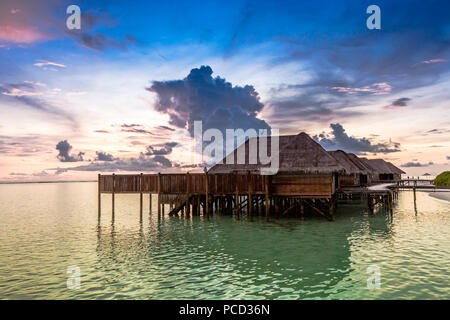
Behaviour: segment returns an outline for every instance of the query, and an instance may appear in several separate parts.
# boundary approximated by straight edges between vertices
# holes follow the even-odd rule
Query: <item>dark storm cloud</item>
[[[413,162],[409,162],[399,165],[402,167],[425,167],[435,164],[432,162],[425,163]]]
[[[170,125],[180,128],[188,127],[189,131],[193,135],[193,124],[195,120],[203,120],[203,129],[216,128],[223,132],[227,129],[241,128],[245,130],[250,128],[259,129],[271,129],[265,121],[255,118],[264,106],[260,101],[259,96],[253,86],[247,85],[243,87],[233,85],[221,77],[212,78],[213,70],[208,66],[192,69],[187,77],[181,80],[159,81],[154,81],[147,90],[156,94],[158,101],[156,105],[156,110],[170,116]]]
[[[327,150],[343,150],[347,152],[359,154],[366,153],[389,153],[401,151],[399,143],[392,142],[386,143],[374,143],[366,138],[357,138],[349,136],[341,124],[337,123],[335,124],[330,124],[332,131],[330,134],[323,133],[313,136],[313,139],[319,143]]]
[[[133,133],[142,134],[148,134],[152,135],[154,134],[150,131],[142,128],[144,126],[140,124],[123,124],[119,126],[123,129],[121,129],[121,132]]]
[[[113,155],[100,151],[96,151],[96,156],[95,160],[100,161],[113,161],[114,159]]]
[[[137,171],[148,172],[162,170],[173,167],[171,161],[163,156],[147,157],[141,154],[138,158],[116,159],[112,161],[106,162],[92,162],[86,165],[79,166],[65,169],[73,171],[93,171],[104,172],[127,171]]]
[[[64,29],[64,33],[68,35],[78,43],[83,46],[96,51],[104,51],[109,48],[126,49],[129,44],[136,44],[137,42],[134,36],[128,35],[123,38],[112,37],[102,33],[93,31],[97,28],[104,26],[109,27],[113,27],[117,25],[117,20],[111,17],[108,11],[95,9],[81,13],[81,30],[73,29],[74,30]]]
[[[406,97],[402,97],[404,98],[400,98],[393,101],[390,105],[383,107],[385,109],[391,109],[402,108],[407,106],[409,101],[411,101],[411,99]]]
[[[57,157],[61,162],[74,162],[83,161],[83,158],[84,152],[80,152],[76,155],[70,154],[72,147],[68,142],[69,141],[65,140],[59,142],[56,146],[56,150],[60,151]]]
[[[168,142],[166,143],[153,146],[148,146],[146,152],[143,154],[149,156],[153,155],[157,156],[158,155],[167,155],[171,153],[172,153],[174,147],[175,147],[179,144],[176,142]]]
[[[404,97],[405,98],[396,99],[398,100],[393,101],[392,106],[398,106],[402,107],[407,106],[407,103],[412,99],[408,98]]]
[[[158,126],[157,129],[172,131],[175,131],[175,129],[162,125],[160,126]]]

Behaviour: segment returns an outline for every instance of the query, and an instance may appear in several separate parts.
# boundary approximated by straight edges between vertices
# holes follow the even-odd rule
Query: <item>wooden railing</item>
[[[250,189],[253,194],[265,194],[265,175],[243,173],[229,174],[215,174],[193,173],[191,174],[152,174],[130,175],[99,175],[99,192],[104,193],[140,193],[187,194],[204,194],[208,185],[208,192],[212,194],[236,194],[236,187],[239,193],[247,193]]]

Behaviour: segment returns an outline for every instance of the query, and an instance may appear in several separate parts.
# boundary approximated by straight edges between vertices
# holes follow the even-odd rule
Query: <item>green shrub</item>
[[[436,186],[450,186],[450,171],[445,171],[440,174],[434,179],[433,184]]]

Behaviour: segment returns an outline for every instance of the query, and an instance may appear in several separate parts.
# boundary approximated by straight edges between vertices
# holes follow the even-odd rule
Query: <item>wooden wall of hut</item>
[[[266,191],[265,178],[266,176],[258,174],[241,173],[227,174],[204,174],[200,173],[186,174],[154,174],[132,175],[113,175],[99,175],[99,188],[101,193],[141,193],[178,194],[205,194],[206,190],[206,182],[208,182],[208,194],[232,195],[239,194],[247,195],[250,193],[257,195],[264,195]],[[280,174],[273,176],[268,176],[269,191],[271,195],[282,196],[295,196],[307,198],[329,198],[334,194],[333,187],[333,175],[331,174]]]

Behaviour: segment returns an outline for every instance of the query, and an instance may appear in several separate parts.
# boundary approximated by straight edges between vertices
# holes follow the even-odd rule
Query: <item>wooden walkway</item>
[[[380,205],[392,213],[393,202],[398,196],[398,189],[406,187],[409,182],[401,181],[389,184],[389,189],[384,185],[372,187],[359,187],[339,188],[334,192],[326,186],[326,179],[323,186],[317,186],[317,176],[313,183],[306,177],[300,175],[292,176],[271,176],[241,172],[228,174],[192,173],[166,174],[110,175],[98,175],[98,217],[101,217],[101,194],[111,194],[113,219],[115,214],[115,195],[120,194],[140,194],[140,213],[141,219],[143,212],[143,200],[144,194],[148,194],[150,213],[152,208],[152,195],[156,195],[157,203],[157,212],[164,215],[167,209],[169,215],[202,215],[207,217],[216,212],[238,216],[245,213],[249,216],[255,215],[296,216],[302,218],[308,214],[318,214],[329,220],[333,220],[335,211],[339,203],[345,203],[366,202],[370,212],[373,213],[376,206]]]
[[[320,174],[314,177],[314,183],[311,182],[307,176],[298,175],[270,176],[243,172],[228,174],[190,173],[172,174],[106,175],[98,175],[98,215],[101,216],[101,194],[107,193],[112,195],[112,215],[115,215],[115,194],[140,194],[140,213],[142,217],[143,194],[149,194],[149,201],[151,209],[152,194],[157,194],[158,214],[163,214],[169,205],[169,215],[189,214],[198,215],[202,214],[208,217],[213,212],[219,212],[239,215],[243,211],[250,216],[263,214],[267,216],[272,213],[279,215],[286,215],[294,212],[302,217],[307,210],[312,211],[332,221],[335,208],[335,198],[330,187],[326,184],[330,180],[324,177],[324,184],[317,183],[321,178]]]

